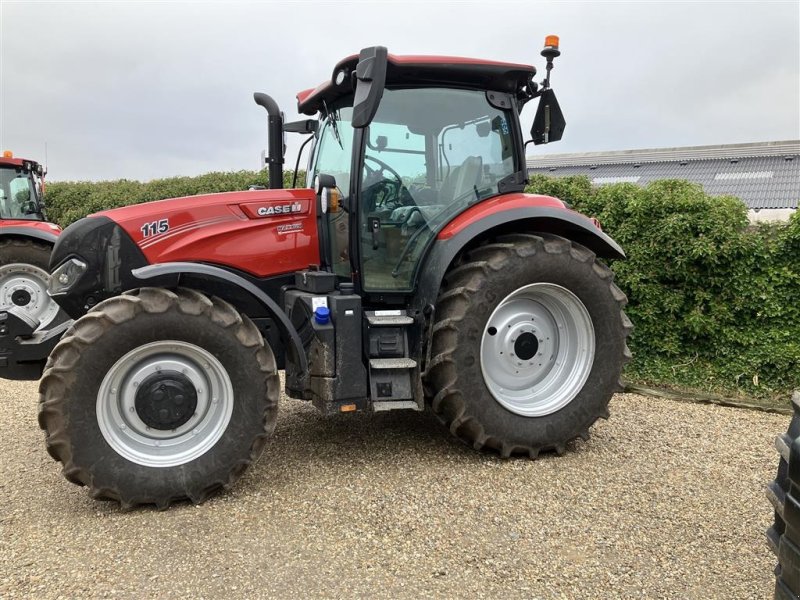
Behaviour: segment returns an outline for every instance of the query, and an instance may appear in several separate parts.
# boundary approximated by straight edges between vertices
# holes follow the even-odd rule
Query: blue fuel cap
[[[316,308],[314,312],[315,321],[319,324],[327,324],[330,319],[330,311],[327,307],[321,306]]]

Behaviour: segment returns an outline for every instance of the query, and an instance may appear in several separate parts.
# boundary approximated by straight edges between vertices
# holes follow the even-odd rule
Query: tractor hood
[[[311,189],[282,190],[258,190],[213,194],[157,201],[100,212],[73,223],[60,235],[51,255],[51,271],[60,275],[70,264],[79,265],[79,269],[64,273],[65,287],[51,286],[51,295],[74,318],[105,298],[142,285],[132,274],[133,270],[149,265],[179,262],[199,262],[215,265],[259,279],[287,274],[320,263],[316,216],[316,196]]]
[[[241,270],[258,277],[287,273],[319,263],[319,251],[317,242],[315,193],[309,189],[278,189],[274,190],[255,190],[204,195],[158,201],[101,212],[91,217],[105,217],[117,223],[140,249],[150,264],[181,261],[213,263]]]

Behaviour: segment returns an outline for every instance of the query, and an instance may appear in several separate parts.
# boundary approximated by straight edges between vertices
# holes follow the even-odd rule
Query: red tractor
[[[319,117],[286,124],[276,103],[265,93],[254,97],[267,110],[270,189],[181,198],[102,212],[78,221],[64,231],[52,252],[50,294],[75,321],[49,356],[40,385],[40,418],[48,449],[69,481],[88,487],[93,497],[117,500],[124,508],[143,503],[165,508],[180,498],[197,503],[233,483],[259,455],[275,426],[282,368],[287,396],[310,401],[325,414],[430,408],[456,436],[475,448],[536,457],[542,450],[563,453],[571,439],[583,437],[606,409],[629,353],[625,342],[631,327],[622,310],[626,300],[600,258],[621,259],[625,253],[590,219],[572,211],[556,198],[525,194],[526,166],[520,111],[529,100],[540,98],[532,132],[534,144],[559,140],[566,125],[548,80],[558,38],[547,38],[547,78],[537,85],[534,66],[450,57],[390,55],[384,47],[370,47],[337,63],[329,80],[297,95],[299,113]],[[312,188],[282,190],[283,133],[308,133],[313,144],[307,166]],[[20,323],[11,323],[21,346],[30,340]]]
[[[51,249],[61,231],[59,226],[45,221],[43,206],[43,190],[44,170],[41,165],[31,160],[13,157],[11,151],[5,151],[0,159],[0,309],[13,311],[18,318],[37,331],[63,331],[55,328],[56,323],[63,323],[67,317],[47,293],[49,278],[48,268]],[[2,333],[5,325],[0,320],[0,377],[7,365],[9,348],[3,343]],[[36,338],[37,349],[33,352],[38,355],[48,344],[42,340],[43,334]],[[50,337],[49,349],[53,347],[59,338],[55,335]],[[16,352],[16,360],[24,360],[26,352]],[[36,376],[37,369],[23,368],[23,370]]]

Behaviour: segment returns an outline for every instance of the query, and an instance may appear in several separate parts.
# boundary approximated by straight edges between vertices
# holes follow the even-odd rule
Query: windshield
[[[18,167],[5,167],[0,167],[0,218],[9,219],[41,220],[37,190],[32,178],[29,173]]]
[[[315,155],[308,185],[313,185],[314,178],[320,173],[333,176],[343,197],[347,198],[350,193],[350,180],[353,138],[353,129],[350,124],[352,115],[352,107],[344,107],[340,109],[329,111],[324,121],[315,150]],[[345,277],[350,277],[349,244],[348,235],[349,229],[347,212],[341,210],[330,215],[327,224],[331,249],[331,266],[335,274]]]
[[[340,109],[330,111],[324,121],[316,147],[314,165],[307,185],[312,185],[315,177],[320,173],[332,175],[343,196],[348,196],[350,191],[351,156],[353,140],[353,129],[350,124],[352,116],[352,107],[345,107]]]

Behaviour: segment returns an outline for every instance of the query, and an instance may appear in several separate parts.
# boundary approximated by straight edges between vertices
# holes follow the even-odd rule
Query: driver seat
[[[483,171],[482,157],[478,156],[468,156],[461,165],[452,171],[445,180],[442,185],[440,195],[440,202],[449,203],[473,190],[480,182]]]

